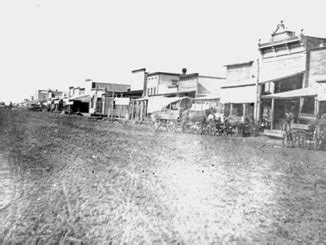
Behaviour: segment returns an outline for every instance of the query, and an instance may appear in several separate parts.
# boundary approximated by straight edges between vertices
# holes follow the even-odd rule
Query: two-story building
[[[36,90],[34,97],[33,96],[32,101],[34,100],[36,102],[42,103],[47,101],[48,97],[48,90]]]
[[[291,110],[295,113],[297,118],[300,108],[300,101],[299,97],[282,97],[282,93],[292,91],[303,91],[299,89],[308,87],[309,82],[309,78],[311,55],[311,50],[315,49],[322,45],[326,44],[326,39],[322,38],[307,36],[302,33],[298,35],[294,32],[287,29],[282,21],[271,35],[271,39],[267,42],[257,44],[260,53],[259,66],[259,98],[258,102],[260,106],[258,108],[258,113],[261,123],[271,130],[281,130],[283,126],[286,111]]]
[[[223,104],[220,103],[220,98],[221,86],[225,80],[225,78],[219,77],[201,75],[198,73],[193,73],[191,74],[182,74],[179,79],[176,85],[177,87],[177,96],[188,96],[193,98],[193,105],[192,109],[197,110],[202,110],[210,108],[216,108],[220,113],[223,108]]]
[[[221,87],[221,103],[224,104],[224,114],[227,116],[235,116],[240,117],[243,121],[247,119],[252,121],[257,118],[256,114],[257,104],[257,64],[253,61],[246,62],[226,65],[226,78],[225,82]]]
[[[146,85],[145,96],[165,96],[175,96],[177,89],[175,85],[176,85],[179,80],[179,78],[181,74],[164,72],[154,72],[156,73],[151,73],[147,74],[146,79]]]
[[[46,102],[48,106],[49,106],[51,111],[61,111],[63,107],[63,101],[66,95],[63,91],[53,90],[50,89],[46,92],[48,93],[47,98],[47,102]]]
[[[68,98],[65,102],[65,103],[68,107],[68,112],[70,113],[74,113],[78,112],[83,113],[89,113],[89,109],[90,99],[91,99],[90,95],[86,93],[86,89],[81,87],[77,87],[71,86],[69,88],[68,94]]]
[[[130,106],[131,108],[130,119],[142,120],[152,111],[147,111],[148,107],[152,108],[156,107],[151,105],[158,102],[160,97],[185,97],[185,96],[193,98],[194,106],[193,104],[193,109],[206,109],[210,107],[219,108],[220,110],[220,104],[219,100],[221,83],[225,80],[225,78],[209,76],[204,76],[197,73],[187,74],[187,69],[183,68],[181,73],[157,72],[151,73],[147,73],[144,80],[144,95],[143,97],[132,101]],[[161,101],[170,101],[164,99]]]

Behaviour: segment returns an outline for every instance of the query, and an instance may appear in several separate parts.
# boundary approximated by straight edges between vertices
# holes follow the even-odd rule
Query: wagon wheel
[[[172,133],[176,132],[176,127],[177,129],[176,124],[176,122],[172,120],[170,120],[166,122],[166,127],[167,131]]]
[[[206,135],[210,134],[210,129],[208,125],[205,125],[204,127],[203,125],[202,134]]]

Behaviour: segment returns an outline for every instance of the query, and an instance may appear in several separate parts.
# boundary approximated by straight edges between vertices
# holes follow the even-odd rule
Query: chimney
[[[187,71],[187,69],[185,68],[182,69],[182,74],[185,75],[186,75]]]

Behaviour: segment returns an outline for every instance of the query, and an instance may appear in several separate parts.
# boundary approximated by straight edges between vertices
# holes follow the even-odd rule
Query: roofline
[[[326,37],[320,37],[312,36],[304,35],[304,37],[312,38],[317,39],[319,39],[326,40]]]
[[[128,86],[132,86],[130,84],[126,84],[114,83],[100,82],[93,82],[96,83],[102,84],[115,85],[119,85]]]
[[[199,75],[199,77],[208,78],[219,79],[223,79],[223,80],[227,78],[223,77],[221,77],[209,76],[203,75]]]
[[[169,75],[176,76],[180,76],[183,74],[177,73],[163,72],[155,72],[151,73],[148,73],[147,76],[160,75]]]
[[[254,83],[241,84],[237,84],[239,85],[235,84],[231,85],[232,84],[228,85],[221,86],[221,89],[231,88],[240,87],[254,86],[257,84],[253,82]]]
[[[199,77],[199,73],[191,73],[189,74],[181,74],[180,79],[181,81],[181,79],[185,79],[193,77]]]
[[[247,65],[251,65],[255,62],[253,61],[248,61],[246,62],[236,63],[224,65],[226,67],[234,66]]]
[[[139,68],[141,69],[132,70],[132,73],[135,73],[143,71],[146,72],[146,68]]]
[[[302,37],[303,38],[307,36],[302,36],[301,38],[298,36],[294,36],[294,37],[282,40],[277,41],[273,41],[260,44],[258,44],[258,48],[261,49],[270,47],[284,44],[294,42],[301,41]]]

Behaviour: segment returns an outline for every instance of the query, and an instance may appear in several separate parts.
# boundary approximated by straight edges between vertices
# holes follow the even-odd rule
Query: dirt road
[[[65,242],[93,244],[139,244],[204,244],[237,243],[241,244],[264,243],[322,243],[326,241],[326,152],[282,148],[280,142],[259,138],[214,137],[183,134],[169,134],[164,131],[154,132],[145,127],[108,121],[92,121],[86,118],[34,112],[1,110],[0,115],[0,242],[22,242],[38,244]]]

